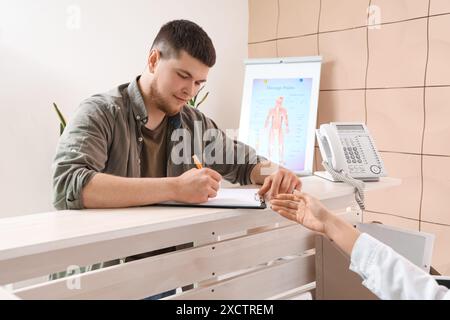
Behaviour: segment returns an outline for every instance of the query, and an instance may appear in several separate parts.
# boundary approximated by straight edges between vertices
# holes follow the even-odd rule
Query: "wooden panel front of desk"
[[[375,295],[362,285],[362,280],[360,276],[349,269],[350,262],[350,258],[344,253],[332,242],[328,238],[318,235],[315,240],[316,244],[316,259],[315,263],[316,271],[316,300],[375,300],[379,299]]]

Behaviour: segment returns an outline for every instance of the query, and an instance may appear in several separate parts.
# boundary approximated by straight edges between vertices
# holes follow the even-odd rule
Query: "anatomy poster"
[[[305,164],[305,159],[306,139],[311,100],[312,78],[292,78],[280,79],[253,79],[249,129],[249,144],[255,148],[258,154],[265,156],[270,160],[294,171],[303,171]]]

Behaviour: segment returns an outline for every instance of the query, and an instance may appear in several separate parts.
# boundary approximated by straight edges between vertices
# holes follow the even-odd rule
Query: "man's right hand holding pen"
[[[202,203],[208,201],[208,199],[216,197],[219,189],[222,176],[217,172],[211,169],[203,167],[197,157],[194,154],[193,158],[197,168],[190,169],[175,179],[176,191],[176,201],[188,203]]]

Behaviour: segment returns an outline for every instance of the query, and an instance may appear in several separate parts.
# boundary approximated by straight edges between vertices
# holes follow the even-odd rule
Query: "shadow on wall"
[[[59,124],[52,107],[52,102],[56,100],[68,103],[67,95],[68,88],[75,87],[75,83],[70,83],[66,75],[57,75],[53,72],[38,62],[8,48],[3,47],[0,51],[0,61],[2,72],[0,76],[0,86],[7,89],[0,92],[0,134],[3,138],[2,145],[2,155],[0,162],[0,175],[2,179],[0,190],[2,195],[1,212],[0,218],[5,217],[53,210],[51,203],[51,166],[59,134]]]

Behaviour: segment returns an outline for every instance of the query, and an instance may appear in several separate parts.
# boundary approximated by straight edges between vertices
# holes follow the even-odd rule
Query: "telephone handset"
[[[323,124],[316,130],[316,134],[320,150],[323,160],[323,165],[326,170],[325,172],[315,172],[315,174],[335,182],[341,181],[349,184],[355,187],[356,196],[356,200],[361,208],[364,209],[364,181],[378,181],[380,177],[387,175],[381,158],[370,135],[366,125],[362,123],[337,123],[333,122],[329,124]]]

